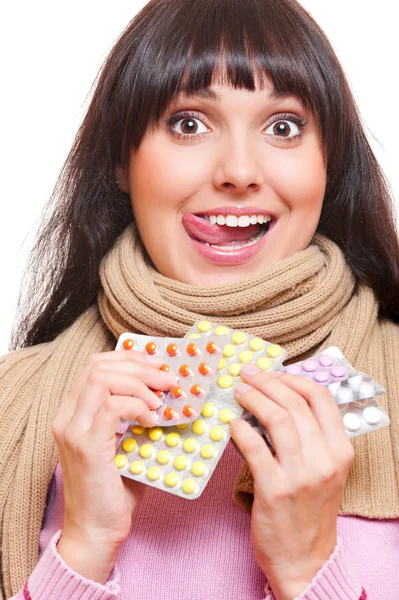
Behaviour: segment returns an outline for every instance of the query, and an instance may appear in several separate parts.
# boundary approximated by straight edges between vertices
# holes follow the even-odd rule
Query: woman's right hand
[[[65,509],[63,531],[57,547],[59,554],[71,568],[85,577],[101,583],[106,582],[116,560],[120,547],[129,534],[133,514],[144,494],[144,484],[121,476],[114,462],[118,428],[121,420],[137,420],[142,426],[149,427],[156,425],[155,419],[150,411],[161,405],[159,398],[148,388],[167,391],[177,382],[177,376],[159,369],[163,361],[154,357],[146,357],[142,352],[130,351],[116,351],[94,354],[89,358],[73,388],[59,408],[52,425],[52,430],[58,449],[64,484]]]

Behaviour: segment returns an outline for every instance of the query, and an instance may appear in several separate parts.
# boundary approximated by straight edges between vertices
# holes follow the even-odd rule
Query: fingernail
[[[174,382],[178,380],[178,376],[171,372],[167,372],[163,371],[160,370],[159,373],[165,378],[172,382]]]
[[[250,363],[244,363],[241,368],[241,369],[240,373],[246,375],[253,375],[260,372],[261,370],[257,365]]]
[[[254,389],[253,386],[249,385],[245,383],[241,383],[236,386],[235,391],[238,395],[242,395]]]
[[[164,361],[161,357],[153,356],[148,355],[148,356],[145,357],[147,361],[151,362],[152,364],[161,365],[165,362]]]

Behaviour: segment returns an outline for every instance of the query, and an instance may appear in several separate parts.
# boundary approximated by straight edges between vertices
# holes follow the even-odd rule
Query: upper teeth
[[[205,218],[210,220],[211,224],[225,225],[231,227],[245,227],[256,224],[261,224],[269,222],[272,218],[271,216],[263,215],[250,215],[252,216],[244,215],[238,217],[234,215],[210,215],[209,217],[205,214]]]

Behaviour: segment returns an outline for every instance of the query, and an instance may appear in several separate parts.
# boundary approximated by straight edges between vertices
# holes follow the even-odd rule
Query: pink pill
[[[331,374],[334,378],[341,379],[343,378],[347,375],[347,371],[345,367],[344,366],[336,365],[338,366],[333,366],[331,369]]]
[[[334,362],[334,358],[330,355],[326,353],[324,353],[319,356],[319,362],[321,366],[325,367],[329,367],[333,366]]]
[[[309,360],[305,360],[302,365],[302,369],[306,372],[314,372],[317,370],[318,366],[317,362],[316,361],[312,359],[307,359]]]
[[[290,365],[285,368],[286,373],[297,375],[299,375],[301,374],[301,370],[299,366],[295,365]]]
[[[316,371],[314,374],[314,380],[319,383],[327,383],[329,379],[329,375],[328,371]]]

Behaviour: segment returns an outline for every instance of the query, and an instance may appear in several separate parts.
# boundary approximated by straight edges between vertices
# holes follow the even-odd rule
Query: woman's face
[[[211,86],[212,97],[201,94],[190,97],[182,95],[164,114],[159,128],[147,132],[137,152],[132,151],[127,172],[118,167],[116,173],[121,189],[130,194],[134,215],[141,238],[152,261],[159,272],[166,276],[189,284],[205,287],[233,283],[258,273],[308,246],[318,224],[326,185],[326,174],[318,125],[297,97],[272,98],[273,87],[252,92],[218,84]],[[302,129],[301,121],[309,123]]]

